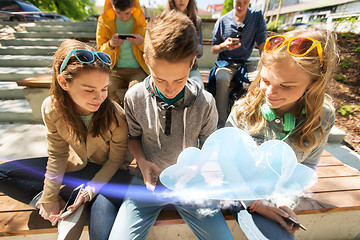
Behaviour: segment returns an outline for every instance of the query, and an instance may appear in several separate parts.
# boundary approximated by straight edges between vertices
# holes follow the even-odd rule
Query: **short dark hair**
[[[190,58],[193,60],[197,53],[198,47],[198,37],[193,22],[186,15],[175,10],[170,11],[164,11],[155,16],[148,24],[146,33],[144,51],[146,58],[150,61],[153,59],[163,59],[170,62],[178,62]]]
[[[132,8],[133,4],[133,0],[110,0],[111,3],[115,8],[121,10],[119,11],[124,11],[130,8]]]

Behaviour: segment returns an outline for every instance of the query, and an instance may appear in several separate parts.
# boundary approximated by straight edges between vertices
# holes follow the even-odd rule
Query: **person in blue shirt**
[[[218,54],[218,60],[216,64],[217,68],[214,74],[216,82],[216,89],[209,90],[215,97],[219,118],[218,127],[223,127],[229,113],[228,100],[230,89],[230,83],[235,76],[237,80],[241,79],[246,80],[247,76],[247,71],[245,63],[252,53],[256,41],[261,54],[266,38],[266,25],[262,14],[260,10],[256,10],[249,8],[249,4],[250,0],[234,0],[234,9],[218,19],[214,26],[211,51],[214,54]],[[241,40],[237,41],[233,38],[238,38],[241,34]],[[236,74],[238,71],[241,75]]]

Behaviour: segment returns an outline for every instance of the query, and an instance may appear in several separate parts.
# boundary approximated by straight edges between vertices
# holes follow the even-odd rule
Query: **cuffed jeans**
[[[17,160],[0,164],[0,191],[14,199],[15,199],[28,205],[36,195],[43,190],[44,175],[45,175],[48,157],[36,158]],[[126,187],[129,182],[129,173],[119,169],[108,184],[104,185],[97,196],[91,202],[89,229],[90,240],[99,240],[108,239],[112,226],[126,190]],[[78,171],[65,173],[63,180],[64,187],[60,190],[60,196],[64,199],[68,199],[73,188],[83,183],[85,184],[100,170],[102,166],[89,161],[86,167]],[[115,196],[108,194],[115,191],[113,184],[117,184],[117,186],[122,186],[121,190],[123,194],[119,193]]]
[[[216,105],[217,109],[219,118],[218,123],[218,128],[220,128],[224,127],[229,113],[229,95],[231,90],[230,87],[230,83],[232,80],[238,69],[241,64],[235,64],[237,63],[224,67],[217,68],[215,73],[216,85],[216,97],[215,95]]]
[[[196,70],[191,70],[189,75],[189,79],[190,78],[199,84],[200,88],[203,89],[204,89],[204,84],[199,70],[198,69]]]
[[[212,215],[203,215],[198,212],[202,207],[197,205],[177,203],[159,197],[151,191],[147,190],[142,178],[138,177],[134,177],[128,189],[128,192],[117,216],[110,235],[109,240],[134,240],[145,239],[158,216],[161,210],[168,204],[173,204],[181,216],[191,229],[198,239],[215,240],[223,239],[226,240],[234,239],[221,212],[217,207],[215,202],[209,207],[205,207],[208,209],[215,210],[216,213]],[[163,239],[167,238],[165,235]]]
[[[255,213],[250,214],[242,207],[232,207],[231,212],[237,221],[240,227],[249,240],[263,240],[267,239],[274,240],[294,240],[294,235],[284,230],[279,223],[273,221],[259,214]]]

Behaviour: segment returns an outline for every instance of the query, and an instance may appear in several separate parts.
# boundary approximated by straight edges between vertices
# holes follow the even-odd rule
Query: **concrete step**
[[[35,121],[32,112],[31,108],[26,99],[21,99],[17,100],[0,100],[0,122],[10,122],[8,123],[17,122],[23,122],[34,123]]]
[[[15,32],[14,34],[15,38],[21,38],[19,39],[26,38],[48,38],[52,39],[69,38],[91,38],[95,39],[96,37],[96,33],[95,31],[93,32]]]
[[[9,81],[13,81],[13,82],[24,79],[28,77],[36,76],[37,75],[51,73],[52,69],[49,67],[21,67],[17,68],[11,67],[0,67],[0,81],[5,81],[5,82]]]
[[[25,97],[23,92],[23,88],[25,87],[20,87],[14,82],[0,82],[0,100],[19,99],[24,99]]]
[[[346,135],[346,133],[340,129],[335,126],[334,125],[330,132],[328,139],[328,143],[333,144],[342,144]]]
[[[58,47],[64,39],[62,38],[55,39],[49,38],[41,38],[43,39],[35,38],[28,38],[26,39],[0,39],[0,44],[3,46],[54,46]]]
[[[98,26],[91,24],[87,25],[81,24],[83,25],[74,24],[72,25],[54,25],[56,26],[49,25],[45,25],[29,26],[25,27],[26,31],[29,32],[91,32],[95,33],[96,31],[96,27]]]
[[[41,22],[36,22],[36,26],[74,26],[91,27],[96,27],[97,25],[97,21],[77,21],[71,22],[53,21],[39,21]]]
[[[0,55],[0,67],[51,67],[51,66],[53,62],[53,57],[51,56],[40,56],[20,55]]]
[[[58,48],[55,46],[1,46],[0,49],[0,55],[53,55]]]

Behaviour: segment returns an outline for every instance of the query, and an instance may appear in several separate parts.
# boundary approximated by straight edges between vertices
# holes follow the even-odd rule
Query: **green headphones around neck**
[[[292,131],[295,127],[296,122],[296,118],[293,114],[289,113],[285,113],[283,119],[283,130],[287,132],[288,132]],[[265,120],[272,121],[274,120],[276,116],[274,110],[266,104],[263,104],[260,109],[263,116]],[[305,115],[306,111],[304,106],[301,111],[301,115]]]

